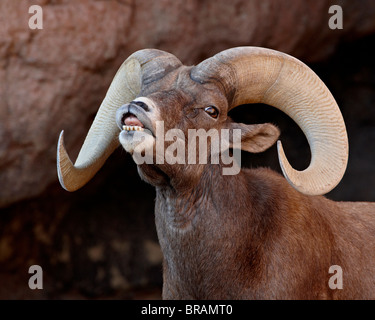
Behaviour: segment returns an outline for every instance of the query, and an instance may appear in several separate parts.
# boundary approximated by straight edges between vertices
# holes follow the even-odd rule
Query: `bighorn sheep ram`
[[[330,91],[312,70],[295,58],[273,50],[254,47],[239,47],[226,50],[194,66],[184,66],[174,55],[154,49],[141,50],[131,55],[121,66],[107,92],[74,165],[65,150],[62,131],[58,144],[58,174],[61,185],[70,192],[81,187],[92,178],[119,144],[134,157],[137,146],[143,143],[153,150],[153,162],[137,164],[140,177],[156,188],[155,218],[158,236],[163,254],[163,299],[338,299],[375,298],[375,203],[334,202],[322,196],[337,185],[345,172],[348,156],[348,145],[345,125],[340,111]],[[298,124],[306,136],[311,150],[311,163],[304,171],[298,171],[292,168],[285,155],[281,143],[277,144],[280,164],[285,178],[269,169],[242,169],[237,175],[223,175],[222,170],[226,165],[222,160],[218,163],[174,164],[155,160],[157,153],[155,146],[158,141],[156,126],[158,121],[164,121],[165,130],[177,128],[188,137],[188,129],[229,129],[228,147],[238,150],[234,141],[234,130],[241,129],[241,149],[250,152],[261,152],[273,145],[279,136],[279,130],[271,124],[246,125],[232,121],[227,113],[236,106],[253,103],[264,103],[282,110]],[[333,274],[328,271],[334,265],[342,267],[343,289],[331,288],[328,283]],[[171,145],[173,139],[165,142],[164,149]],[[136,132],[142,139],[134,140]]]

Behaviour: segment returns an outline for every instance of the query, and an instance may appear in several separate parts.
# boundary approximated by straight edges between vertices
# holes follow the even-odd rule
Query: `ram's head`
[[[126,150],[135,156],[152,149],[152,161],[139,165],[139,172],[144,179],[155,185],[165,183],[165,178],[175,174],[178,164],[172,165],[158,159],[157,141],[165,138],[159,136],[158,124],[163,126],[163,133],[177,128],[182,135],[182,141],[188,137],[191,129],[217,130],[228,129],[227,146],[234,146],[234,129],[240,129],[240,145],[243,150],[257,152],[265,150],[275,142],[279,134],[278,129],[271,124],[249,125],[233,122],[228,116],[228,112],[235,107],[243,104],[262,103],[276,107],[286,113],[298,124],[305,134],[310,145],[312,157],[309,167],[303,171],[295,171],[286,159],[280,140],[278,144],[279,160],[283,173],[291,185],[305,194],[323,194],[329,191],[339,183],[346,168],[348,153],[347,137],[344,123],[339,109],[334,99],[324,84],[311,69],[293,57],[273,50],[253,47],[241,47],[224,51],[192,67],[184,66],[175,56],[159,50],[149,49],[139,51],[130,56],[119,69],[96,116],[76,161],[73,165],[64,147],[62,132],[58,146],[58,173],[61,184],[68,191],[77,190],[90,180],[101,167],[120,142]],[[202,166],[185,165],[178,170],[179,175],[199,176]],[[163,146],[163,157],[165,149],[174,141],[170,140]]]

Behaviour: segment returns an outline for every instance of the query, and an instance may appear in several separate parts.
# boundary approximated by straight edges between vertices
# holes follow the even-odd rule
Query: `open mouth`
[[[124,114],[121,121],[122,125],[122,129],[128,131],[144,131],[144,126],[142,122],[133,114],[129,112],[125,114]]]
[[[127,152],[133,154],[135,150],[142,149],[148,150],[149,148],[153,147],[155,141],[155,137],[153,129],[153,123],[146,110],[138,105],[131,102],[120,107],[116,112],[116,124],[121,131],[119,135],[119,141]]]
[[[154,136],[153,125],[152,121],[149,117],[146,111],[135,103],[129,103],[122,106],[117,110],[116,115],[116,121],[117,125],[122,131],[122,135],[125,139],[125,136],[132,137],[133,133],[137,132],[141,132],[143,134],[149,134]]]

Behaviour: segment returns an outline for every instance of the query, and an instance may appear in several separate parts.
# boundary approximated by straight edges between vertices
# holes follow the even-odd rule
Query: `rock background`
[[[139,179],[131,158],[120,149],[113,154],[103,168],[89,184],[75,193],[67,193],[58,185],[55,166],[57,138],[60,131],[65,129],[67,148],[74,159],[117,68],[127,56],[139,49],[150,47],[170,51],[187,64],[194,64],[224,49],[241,45],[264,46],[289,53],[309,64],[326,83],[337,100],[347,124],[350,147],[349,167],[341,184],[327,196],[336,200],[354,200],[375,201],[375,191],[370,186],[375,184],[374,160],[375,124],[375,46],[375,3],[371,1],[276,1],[217,0],[213,1],[140,0],[136,1],[25,1],[0,0],[0,292],[0,299],[120,298],[125,299],[160,298],[162,255],[158,246],[153,217],[154,190]],[[309,151],[302,133],[286,116],[270,107],[257,105],[250,109],[238,108],[232,112],[233,118],[246,122],[274,122],[281,128],[283,142],[289,159],[295,167],[302,169],[309,164]],[[245,166],[267,165],[279,171],[275,147],[261,155],[243,155]],[[28,267],[33,264],[41,265],[44,272],[44,290],[28,289]],[[344,30],[330,30],[328,8],[334,4],[342,5],[344,15]],[[43,30],[30,30],[28,8],[33,3],[43,7]]]

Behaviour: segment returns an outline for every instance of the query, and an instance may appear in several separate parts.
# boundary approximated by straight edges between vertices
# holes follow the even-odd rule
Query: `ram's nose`
[[[129,130],[127,131],[139,130],[145,127],[152,128],[151,120],[149,117],[149,108],[147,104],[141,101],[133,101],[129,103],[122,106],[117,110],[116,117],[116,122],[118,127],[122,130]]]

